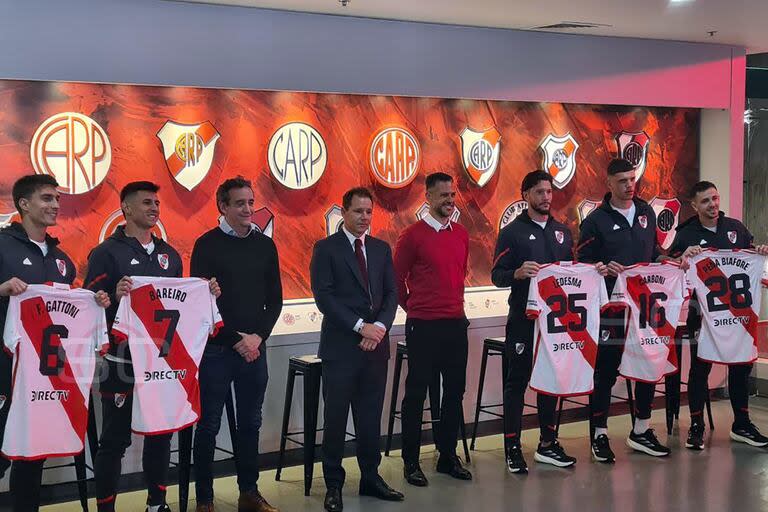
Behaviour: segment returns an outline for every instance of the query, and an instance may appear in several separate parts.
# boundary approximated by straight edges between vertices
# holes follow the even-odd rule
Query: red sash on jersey
[[[665,318],[665,324],[656,328],[651,325],[651,327],[658,336],[663,337],[668,337],[671,343],[667,345],[668,349],[668,354],[667,361],[678,369],[677,355],[674,343],[675,337],[676,327],[669,323],[669,318]],[[636,276],[626,277],[627,291],[636,306],[640,308],[640,295],[644,294],[649,297],[652,293],[647,284],[643,283],[642,276]]]

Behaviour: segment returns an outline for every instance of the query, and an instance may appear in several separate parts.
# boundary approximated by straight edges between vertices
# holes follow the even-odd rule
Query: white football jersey
[[[684,301],[688,294],[684,272],[677,263],[668,260],[663,263],[653,263],[639,264],[627,267],[617,278],[611,297],[611,303],[627,307],[629,311],[626,340],[623,351],[619,372],[627,378],[650,383],[658,382],[662,377],[676,372],[678,368],[677,354],[675,348],[675,334]]]
[[[83,450],[88,418],[89,397],[94,376],[96,349],[107,341],[107,329],[104,309],[98,306],[93,292],[83,289],[71,289],[66,285],[29,285],[24,293],[10,298],[3,337],[5,346],[14,356],[14,368],[11,403],[1,451],[7,458],[29,460],[78,454]]]
[[[765,258],[750,250],[715,250],[711,249],[689,259],[690,267],[686,274],[691,287],[695,291],[702,317],[702,326],[697,337],[699,359],[710,362],[730,364],[741,364],[750,363],[757,359],[757,327],[761,301],[761,280],[763,276]]]
[[[534,333],[535,345],[534,363],[529,386],[537,392],[559,396],[571,396],[591,393],[593,389],[593,377],[600,326],[600,310],[608,301],[605,281],[592,264],[561,262],[542,266],[535,278],[531,279],[526,311],[528,318],[536,318]]]
[[[132,277],[133,287],[129,295],[121,300],[112,328],[116,341],[129,343],[135,379],[132,419],[132,431],[147,435],[175,432],[196,423],[200,417],[199,364],[207,341],[223,323],[207,280],[192,278]]]

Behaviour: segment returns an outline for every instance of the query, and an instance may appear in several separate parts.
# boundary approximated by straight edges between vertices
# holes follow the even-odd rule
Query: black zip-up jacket
[[[117,283],[125,276],[182,277],[183,266],[181,258],[176,250],[163,240],[152,236],[155,245],[153,253],[149,255],[136,238],[125,236],[124,226],[119,226],[111,236],[92,250],[88,258],[88,269],[83,285],[94,292],[104,290],[110,295],[111,305],[106,311],[107,324],[110,330],[119,304],[115,296]],[[116,344],[111,341],[108,353],[126,360],[131,360],[127,343]]]
[[[71,285],[76,277],[76,269],[70,258],[58,247],[59,240],[46,234],[46,240],[48,247],[48,253],[45,257],[38,246],[30,240],[26,232],[20,223],[14,222],[9,226],[0,230],[0,284],[14,277],[18,278],[28,284],[42,284],[48,282],[64,283]],[[0,336],[2,336],[9,301],[9,297],[0,297]]]
[[[689,247],[698,245],[704,248],[725,249],[744,249],[752,247],[753,241],[753,236],[743,223],[738,220],[728,217],[720,211],[715,233],[711,231],[702,225],[696,214],[677,226],[675,237],[669,251],[670,257],[679,257]]]
[[[689,247],[698,245],[704,248],[725,249],[744,249],[753,247],[753,236],[747,228],[738,220],[728,217],[720,211],[715,233],[702,226],[697,214],[677,226],[675,237],[669,251],[670,257],[679,257]],[[689,329],[695,331],[700,327],[701,321],[698,302],[694,294],[690,304],[687,322]]]
[[[500,231],[497,241],[491,278],[494,285],[498,287],[511,287],[508,301],[510,308],[509,313],[510,317],[524,316],[529,287],[530,279],[519,280],[514,278],[514,273],[526,261],[534,261],[541,264],[551,263],[559,261],[571,261],[573,257],[573,237],[568,227],[550,216],[544,228],[534,222],[526,210]]]
[[[588,263],[602,262],[606,264],[613,261],[625,266],[656,261],[661,254],[657,240],[656,227],[656,216],[652,207],[646,202],[638,198],[633,199],[636,211],[631,227],[624,216],[610,205],[611,194],[607,193],[599,207],[590,213],[581,224],[578,248],[578,261]],[[606,277],[606,285],[610,295],[616,279],[611,277]]]

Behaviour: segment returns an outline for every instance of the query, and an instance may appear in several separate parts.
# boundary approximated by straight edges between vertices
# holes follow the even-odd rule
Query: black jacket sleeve
[[[311,287],[318,308],[337,328],[353,330],[360,316],[351,309],[337,300],[334,296],[334,286],[332,268],[332,258],[328,245],[328,238],[315,243],[310,266]]]
[[[202,241],[204,239],[200,238],[195,242],[191,256],[190,269],[190,276],[208,279],[215,277],[212,263],[208,255],[208,250],[206,246]],[[225,322],[219,330],[215,338],[215,343],[221,345],[231,347],[243,338],[236,331],[228,327]],[[222,293],[226,293],[223,289]]]
[[[514,273],[520,265],[516,262],[514,243],[513,244],[514,237],[512,231],[507,229],[502,229],[499,233],[494,254],[494,263],[491,274],[491,279],[493,284],[498,287],[507,287],[511,286],[514,280]]]
[[[111,304],[106,313],[107,319],[110,325],[115,316],[119,302],[115,296],[116,286],[121,277],[119,271],[111,254],[102,246],[98,246],[91,251],[88,257],[87,269],[86,276],[84,280],[84,287],[94,292],[105,291],[109,296]]]
[[[396,314],[398,303],[398,295],[395,277],[392,253],[389,245],[385,243],[386,255],[384,273],[384,283],[382,306],[377,317],[376,321],[381,322],[388,332],[391,328]]]
[[[597,226],[592,213],[585,218],[580,227],[580,236],[578,246],[578,261],[586,263],[596,263],[601,261],[600,250],[601,243]]]
[[[265,292],[266,292],[264,313],[261,317],[261,321],[256,333],[265,341],[270,335],[279,317],[283,304],[283,300],[281,278],[277,248],[272,240],[268,239],[270,251],[270,256],[267,261],[264,274]]]

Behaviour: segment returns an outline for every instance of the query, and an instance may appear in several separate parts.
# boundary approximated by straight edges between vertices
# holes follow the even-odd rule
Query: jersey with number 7
[[[749,364],[757,359],[757,328],[761,299],[761,280],[764,270],[765,258],[752,250],[736,250],[707,250],[689,260],[690,266],[686,274],[689,284],[695,292],[702,315],[702,326],[697,337],[698,347],[698,358],[705,361],[729,364]]]
[[[222,324],[215,298],[211,295],[207,281],[197,278],[132,277],[133,287],[129,295],[121,300],[112,328],[116,342],[129,342],[135,379],[132,419],[132,431],[147,435],[175,432],[196,423],[200,415],[198,368],[207,341]]]

